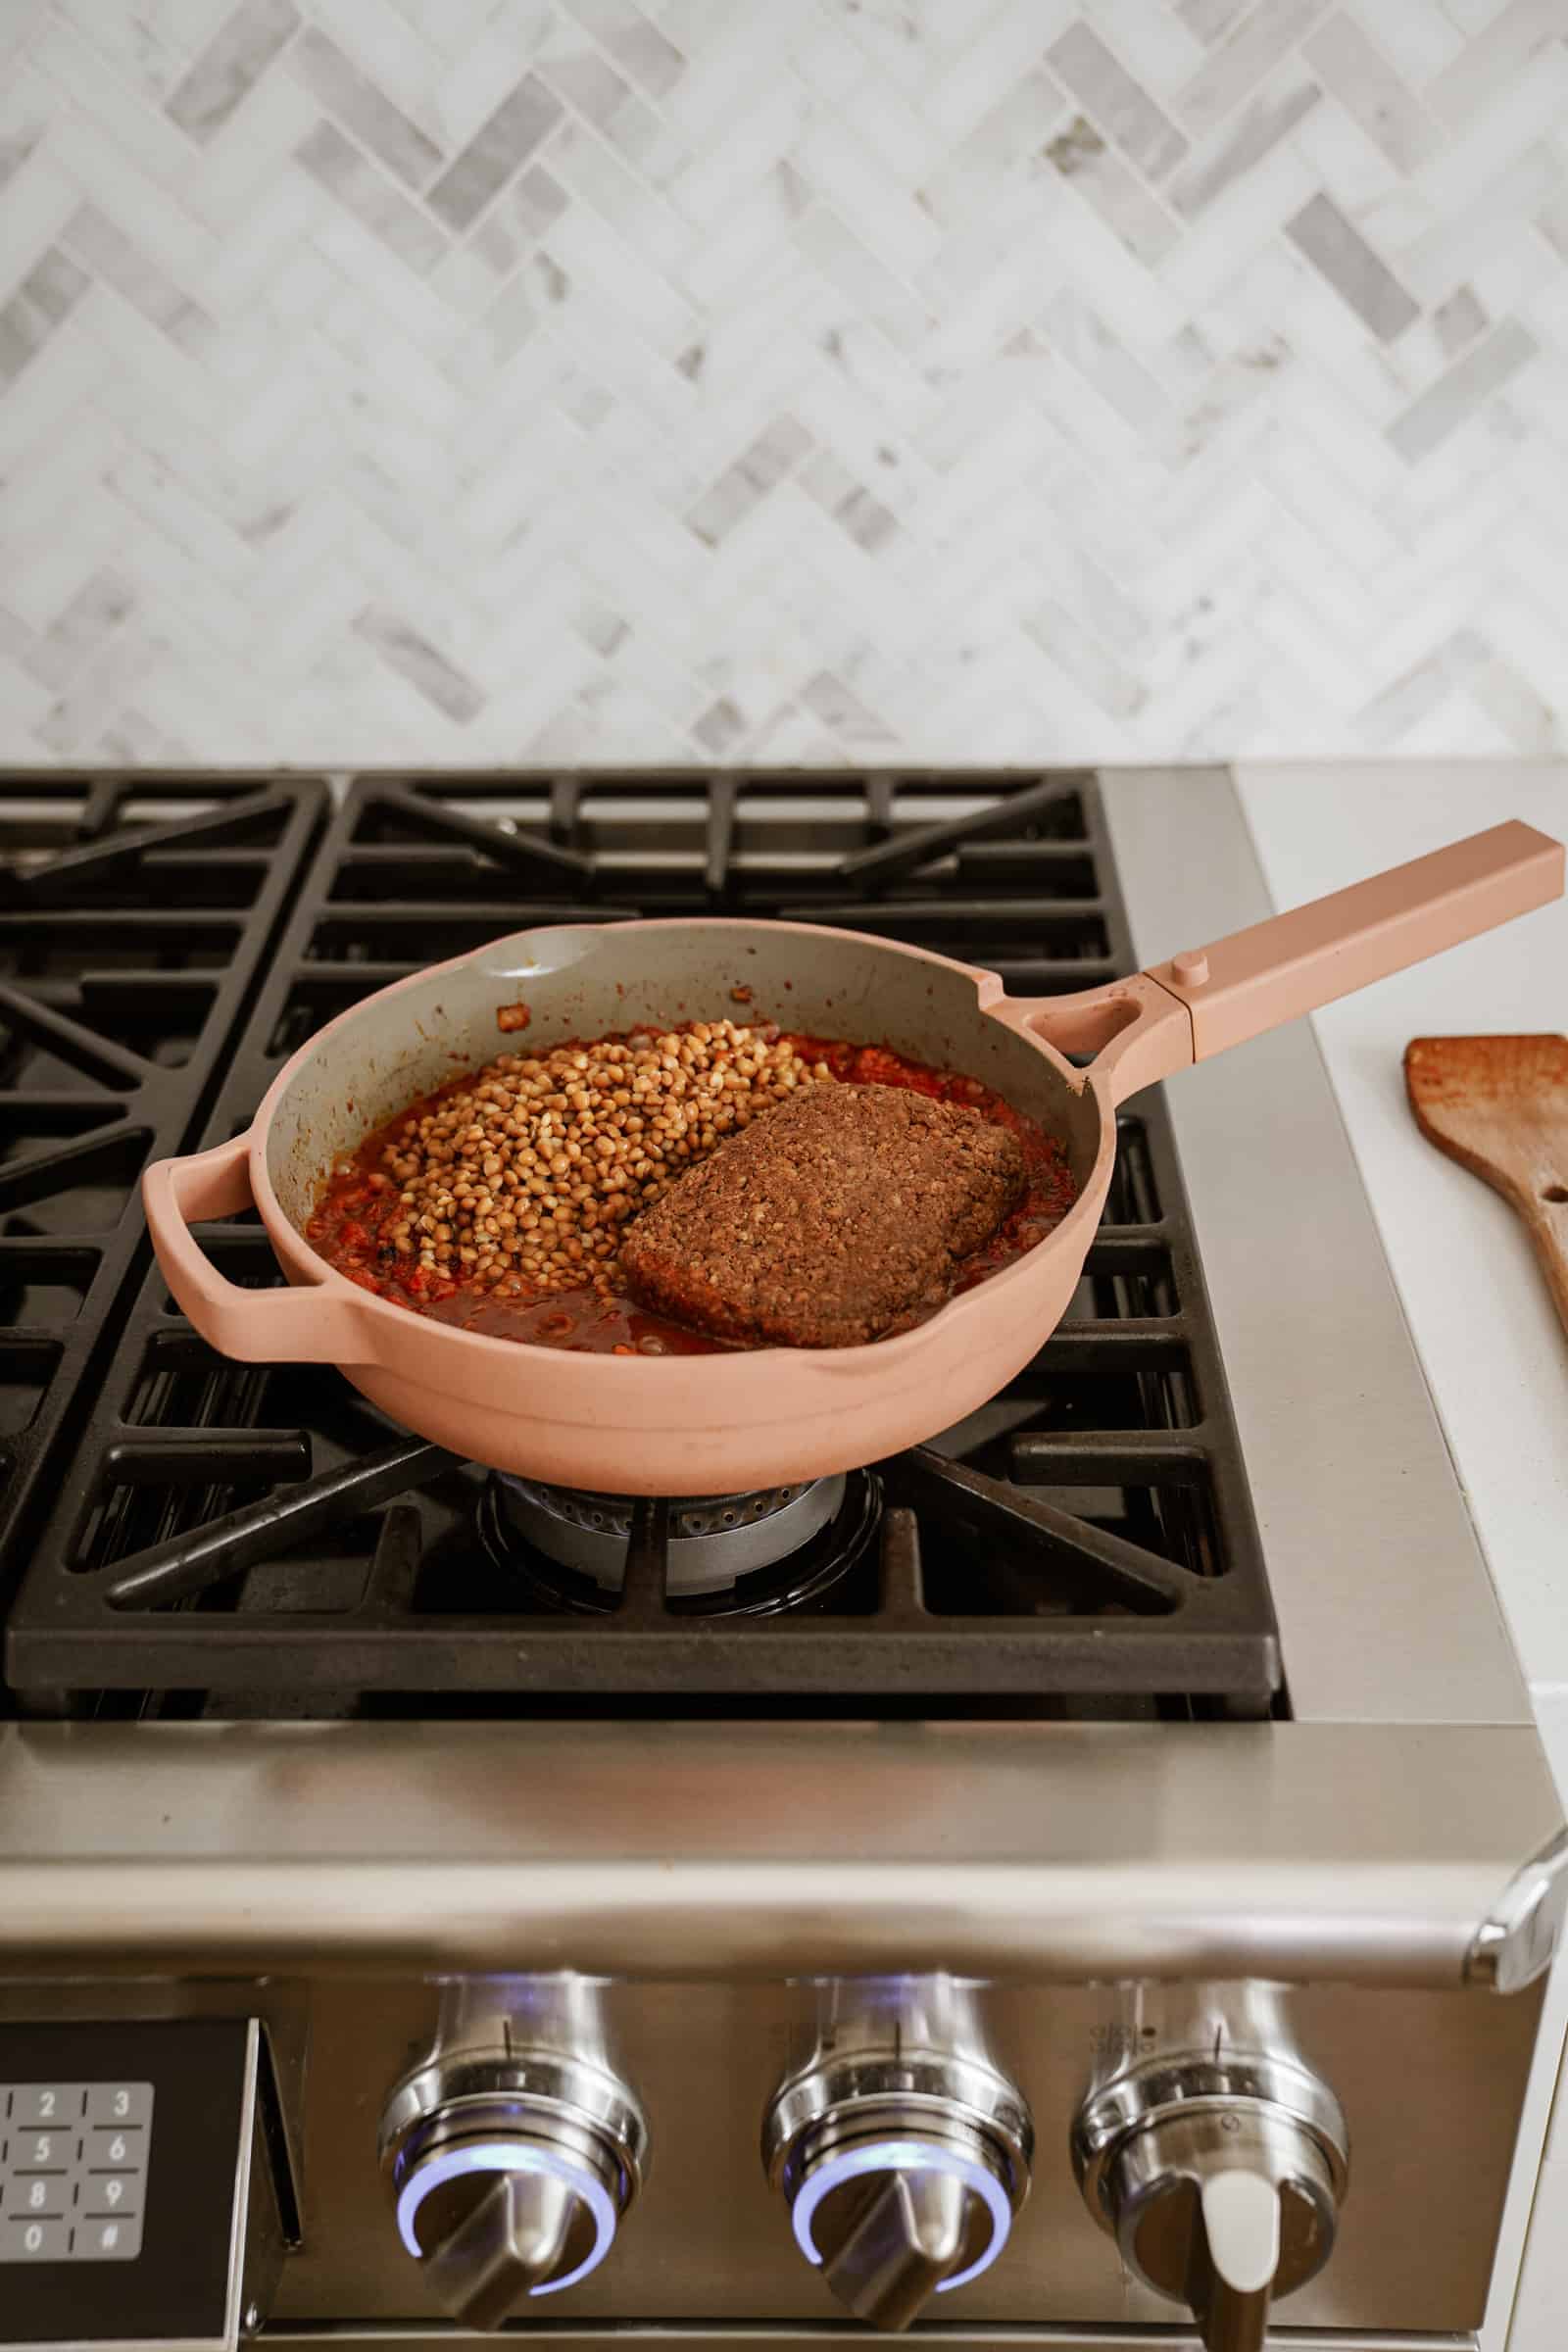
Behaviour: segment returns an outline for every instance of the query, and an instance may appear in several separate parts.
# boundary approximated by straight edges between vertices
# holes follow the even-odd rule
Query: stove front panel
[[[1514,1998],[1325,1986],[1274,1993],[1250,1989],[1342,2101],[1350,2132],[1350,2180],[1335,2250],[1324,2273],[1277,2310],[1291,2328],[1464,2332],[1479,2326],[1541,2000],[1535,1991]],[[601,2000],[615,2064],[640,2098],[651,2130],[648,2177],[604,2267],[549,2310],[552,2325],[591,2330],[595,2323],[841,2327],[840,2312],[795,2248],[784,2204],[762,2178],[761,2119],[779,2080],[808,2056],[817,2039],[816,1992],[799,1984],[692,1982],[606,1985]],[[303,2242],[287,2256],[272,2312],[276,2327],[440,2323],[434,2300],[398,2240],[376,2160],[377,2130],[386,2094],[434,2037],[440,1990],[428,1983],[343,1979],[305,1984],[10,1988],[0,1995],[0,2016],[42,2017],[63,2012],[254,2013],[265,2021],[294,2150]],[[1196,2000],[1240,2000],[1244,1988],[1147,1985],[981,1988],[976,2003],[992,2054],[1027,2096],[1037,2132],[1032,2189],[1000,2261],[939,2315],[956,2328],[1180,2326],[1184,2315],[1134,2282],[1080,2199],[1068,2154],[1069,2124],[1087,2089],[1129,2051],[1178,2043],[1189,2032]]]

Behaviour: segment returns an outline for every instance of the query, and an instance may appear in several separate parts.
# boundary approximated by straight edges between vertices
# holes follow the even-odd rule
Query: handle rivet
[[[1184,951],[1174,956],[1172,967],[1175,976],[1186,985],[1199,988],[1209,980],[1209,967],[1206,954],[1201,951]]]

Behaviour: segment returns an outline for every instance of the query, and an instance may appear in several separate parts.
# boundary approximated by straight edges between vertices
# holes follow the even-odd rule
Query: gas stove
[[[700,1533],[688,1498],[664,1509],[523,1489],[399,1433],[330,1371],[233,1365],[193,1335],[153,1268],[130,1298],[117,1348],[74,1446],[73,1482],[39,1531],[9,1614],[8,1679],[30,1712],[169,1717],[307,1712],[335,1718],[655,1700],[664,1708],[745,1694],[751,1706],[961,1710],[1003,1698],[1038,1713],[1266,1717],[1283,1690],[1280,1651],[1257,1535],[1168,1117],[1157,1097],[1122,1118],[1112,1199],[1069,1319],[1000,1397],[933,1446],[868,1470],[839,1492],[706,1499]],[[999,795],[993,779],[942,776],[858,782],[655,778],[356,780],[301,878],[250,1019],[231,1037],[202,1141],[220,1143],[244,1125],[283,1060],[320,1021],[402,972],[524,921],[720,909],[820,920],[953,947],[1037,995],[1081,987],[1135,960],[1100,798],[1091,778],[1050,778]],[[256,1226],[213,1229],[216,1261],[255,1287],[283,1279]]]
[[[373,775],[343,779],[15,776],[0,781],[0,1013],[12,1139],[0,1175],[10,1474],[0,1492],[6,1725],[0,1725],[0,2255],[25,2282],[0,2340],[228,2341],[256,2327],[293,2343],[547,2317],[557,2330],[797,2336],[846,2313],[885,2328],[937,2317],[971,2340],[1151,2343],[1192,2304],[1212,2346],[1258,2342],[1268,2307],[1348,2349],[1391,2328],[1462,2339],[1480,2326],[1563,1884],[1552,1788],[1309,1032],[1268,1036],[1122,1114],[1115,1187],[1068,1316],[1002,1395],[928,1446],[833,1479],[723,1497],[584,1494],[496,1474],[394,1428],[330,1369],[230,1363],[198,1339],[150,1262],[132,1188],[152,1157],[228,1140],[314,1027],[402,973],[530,923],[723,912],[810,919],[950,950],[1033,996],[1076,990],[1268,911],[1225,773]],[[196,2177],[224,2183],[204,2294],[174,2295]],[[219,1267],[255,1288],[282,1279],[258,1224],[200,1229]],[[122,2091],[125,2198],[100,2213],[91,2156]],[[25,2161],[42,2091],[68,2115],[66,2169]],[[191,2100],[201,2035],[228,2034],[205,2060],[233,2094]]]

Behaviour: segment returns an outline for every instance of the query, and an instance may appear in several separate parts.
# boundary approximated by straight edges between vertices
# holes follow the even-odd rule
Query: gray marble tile
[[[57,248],[47,249],[0,311],[0,385],[13,383],[51,336],[91,282],[85,272]]]
[[[562,118],[562,104],[534,72],[527,73],[429,191],[427,202],[440,219],[456,231],[467,228]]]
[[[1046,157],[1134,256],[1151,269],[1156,268],[1180,239],[1181,229],[1153,193],[1106,143],[1094,124],[1081,115],[1068,127],[1047,143]]]
[[[202,307],[187,297],[162,270],[93,205],[80,206],[62,231],[62,241],[74,255],[183,349],[194,354],[208,346],[217,332],[214,320]]]
[[[587,43],[566,48],[554,46],[538,60],[538,74],[568,108],[605,133],[622,108],[636,97],[629,83],[607,57]]]
[[[448,245],[439,228],[382,175],[378,169],[333,123],[323,119],[295,151],[297,160],[360,223],[411,269],[423,275],[444,257]]]
[[[691,732],[701,750],[711,759],[720,760],[734,753],[748,729],[743,713],[728,696],[720,696],[692,724]]]
[[[1192,220],[1266,156],[1319,101],[1321,93],[1317,83],[1306,81],[1295,85],[1276,98],[1259,98],[1248,106],[1220,138],[1196,154],[1170,183],[1165,194],[1182,218]]]
[[[1460,285],[1433,314],[1433,326],[1441,349],[1446,357],[1452,358],[1485,329],[1489,322],[1486,311],[1470,285]]]
[[[40,638],[22,659],[21,666],[56,694],[62,692],[78,666],[135,608],[137,600],[134,584],[122,573],[107,567],[95,572],[67,604]]]
[[[94,748],[97,756],[122,765],[178,764],[199,765],[188,744],[162,731],[132,707],[122,710],[112,724],[103,731]]]
[[[1379,340],[1392,343],[1419,317],[1419,306],[1328,196],[1320,192],[1285,224],[1285,233]]]
[[[665,185],[685,159],[685,151],[657,112],[613,64],[574,31],[565,40],[554,40],[536,59],[536,71],[569,112],[582,118],[656,188]]]
[[[800,701],[846,746],[883,747],[894,740],[893,730],[834,672],[823,669],[810,678],[801,691]]]
[[[1537,226],[1562,260],[1568,261],[1568,187],[1549,201],[1537,218]]]
[[[611,659],[630,634],[630,625],[623,616],[596,599],[591,599],[578,610],[572,624],[578,635],[606,660]]]
[[[421,189],[439,172],[444,160],[441,148],[400,110],[328,36],[314,26],[306,26],[288,53],[288,67],[325,109],[410,189]]]
[[[1149,94],[1136,82],[1090,25],[1081,19],[1052,44],[1047,54],[1054,72],[1093,121],[1150,179],[1159,179],[1178,165],[1189,150],[1187,140]]]
[[[562,0],[567,11],[648,95],[657,99],[669,91],[684,73],[686,61],[678,47],[629,0]]]
[[[818,450],[803,467],[799,477],[802,487],[844,530],[850,539],[867,553],[875,553],[896,535],[900,526],[894,514],[848,470],[829,450]]]
[[[44,135],[45,124],[41,118],[0,133],[0,190],[30,157]]]
[[[1173,106],[1179,121],[1197,138],[1211,133],[1292,50],[1326,12],[1328,0],[1256,0],[1256,4],[1228,33],[1177,95]]]
[[[567,210],[570,200],[567,191],[542,163],[529,166],[470,236],[468,249],[478,254],[500,275],[509,274],[525,252],[539,240]]]
[[[241,0],[169,97],[165,113],[195,141],[206,142],[223,126],[295,31],[301,20],[291,0]]]
[[[567,193],[543,165],[534,165],[520,175],[509,201],[510,215],[525,237],[536,238],[545,233],[568,207]]]
[[[686,514],[687,527],[709,546],[716,546],[798,465],[811,446],[811,436],[791,416],[779,416],[710,486]]]
[[[486,699],[481,689],[402,615],[380,605],[367,606],[352,622],[356,633],[433,706],[460,724],[471,721],[483,710]]]
[[[1482,342],[1471,347],[1387,427],[1387,440],[1408,464],[1424,459],[1473,415],[1478,408],[1538,356],[1539,346],[1534,336],[1518,320],[1505,320]]]
[[[1435,121],[1353,17],[1340,8],[1312,31],[1302,46],[1302,55],[1324,86],[1400,173],[1417,172],[1433,154],[1441,140]]]

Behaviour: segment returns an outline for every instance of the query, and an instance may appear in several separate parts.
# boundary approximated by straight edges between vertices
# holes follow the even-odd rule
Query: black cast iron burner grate
[[[58,771],[0,771],[0,1602],[24,1541],[30,1508],[114,1324],[118,1292],[145,1247],[136,1187],[145,1163],[184,1144],[214,1100],[218,1052],[247,1006],[289,885],[328,804],[319,782],[144,772],[132,777]]]
[[[151,1703],[161,1711],[228,1714],[675,1708],[723,1703],[840,1712],[1019,1705],[1046,1712],[1268,1711],[1282,1684],[1276,1629],[1171,1135],[1157,1092],[1123,1120],[1113,1193],[1067,1319],[1004,1394],[932,1445],[876,1466],[886,1504],[875,1541],[801,1613],[691,1615],[664,1594],[666,1506],[654,1500],[634,1512],[622,1596],[601,1615],[553,1611],[480,1536],[486,1474],[393,1429],[331,1371],[231,1364],[212,1352],[173,1309],[155,1269],[132,1304],[78,1460],[82,1479],[46,1526],[7,1627],[9,1681],[33,1709]],[[1020,994],[1077,989],[1134,962],[1097,792],[1085,775],[710,776],[671,774],[360,779],[331,822],[234,1052],[205,1141],[237,1132],[286,1054],[328,1015],[420,963],[530,922],[721,909],[856,924],[1000,968]],[[234,1223],[204,1229],[204,1241],[230,1278],[261,1286],[280,1279],[263,1233]]]

